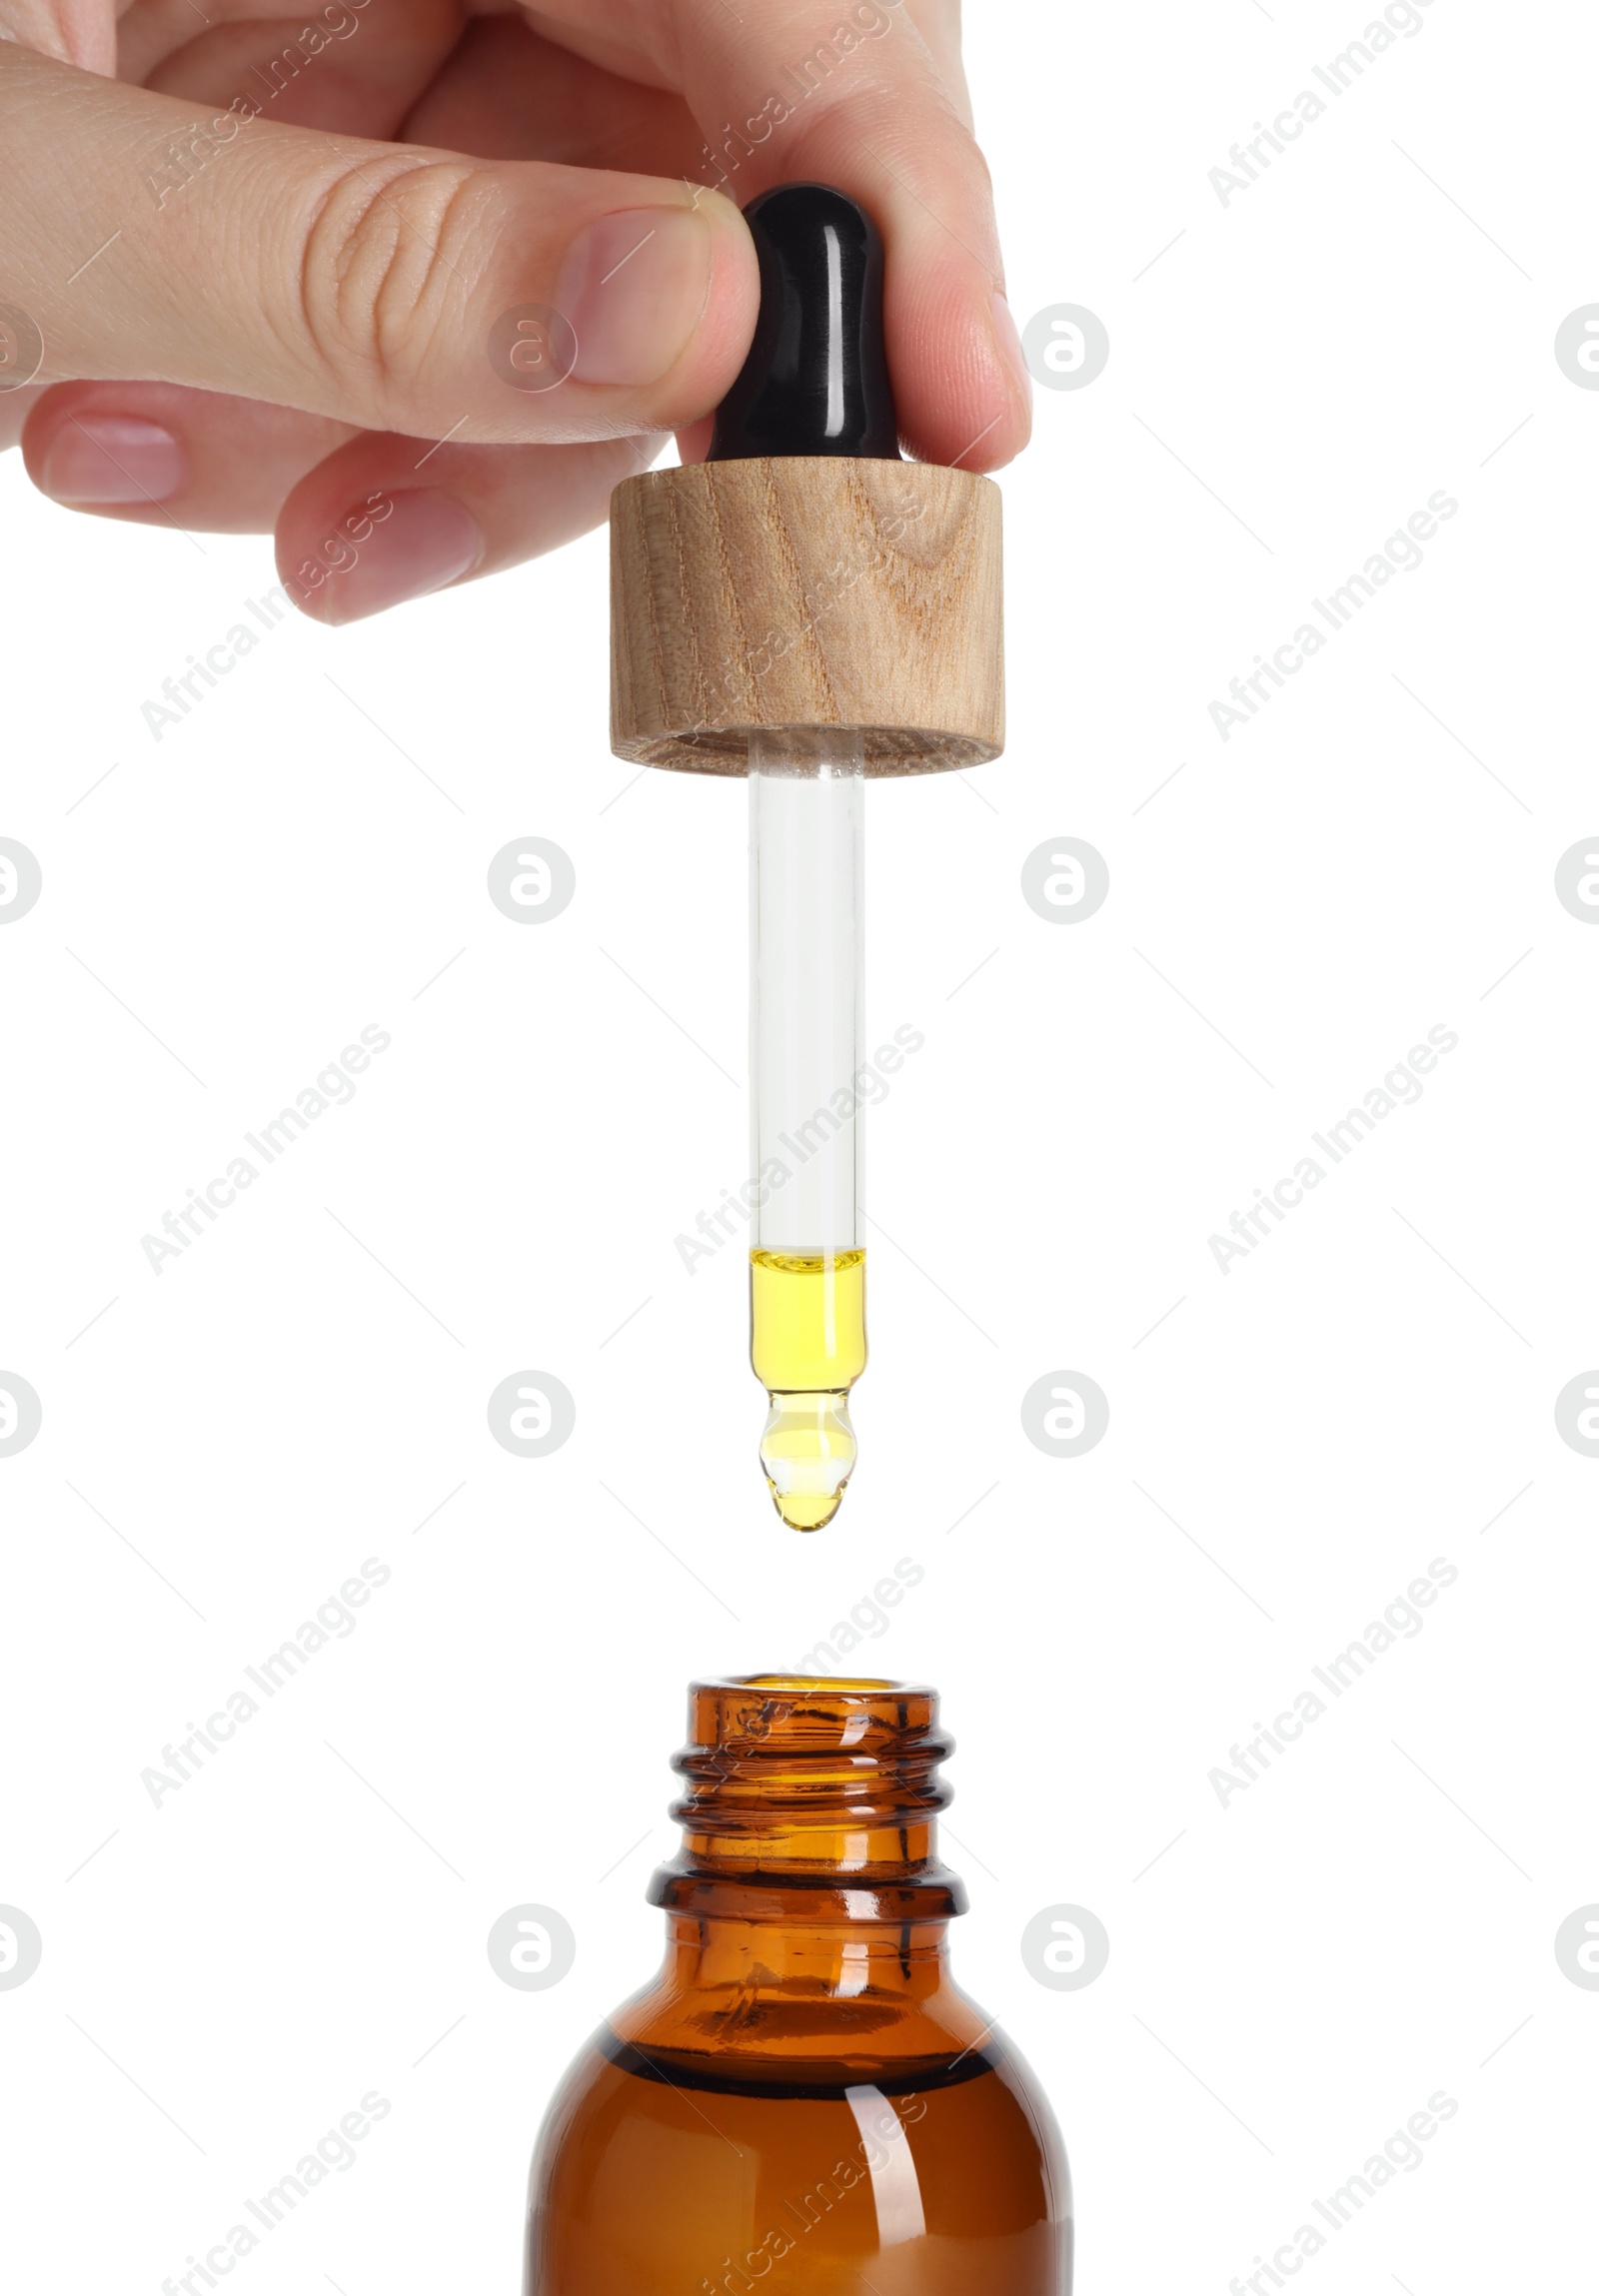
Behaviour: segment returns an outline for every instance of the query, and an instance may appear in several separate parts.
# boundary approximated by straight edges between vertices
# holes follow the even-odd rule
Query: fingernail
[[[98,413],[69,417],[60,427],[42,459],[39,483],[44,494],[66,505],[113,506],[163,502],[179,492],[188,478],[188,457],[181,443],[163,427],[145,419]]]
[[[1019,332],[1005,296],[997,292],[992,296],[991,313],[993,330],[1002,358],[1014,375],[1024,403],[1031,405],[1031,381]]]
[[[437,490],[417,490],[393,494],[389,516],[377,523],[366,505],[359,505],[339,527],[340,552],[353,551],[353,563],[329,570],[323,583],[311,588],[305,576],[295,576],[307,593],[301,599],[305,611],[329,624],[343,624],[440,589],[474,570],[483,560],[487,542],[476,520],[459,499]],[[365,525],[372,527],[365,539],[356,540]]]
[[[670,370],[688,345],[706,308],[712,274],[713,226],[700,212],[686,208],[652,208],[612,213],[588,227],[570,248],[557,290],[556,303],[578,338],[574,376],[589,383],[641,385],[656,381]]]

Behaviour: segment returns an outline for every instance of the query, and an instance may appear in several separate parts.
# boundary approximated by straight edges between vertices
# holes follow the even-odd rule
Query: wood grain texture
[[[996,756],[1003,744],[1000,492],[981,476],[928,465],[843,459],[775,458],[706,464],[646,474],[621,484],[612,498],[612,746],[620,756],[651,764],[732,774],[745,773],[751,728],[848,726],[861,728],[868,774],[896,774],[970,765]]]

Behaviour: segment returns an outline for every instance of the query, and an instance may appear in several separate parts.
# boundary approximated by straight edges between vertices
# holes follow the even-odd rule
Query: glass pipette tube
[[[864,1109],[854,1088],[863,1045],[863,763],[860,735],[848,729],[757,729],[750,740],[752,1166],[756,1199],[751,1260],[752,1363],[771,1400],[760,1455],[778,1512],[794,1530],[818,1530],[834,1516],[857,1457],[847,1397],[865,1365],[865,1257],[860,1225]]]

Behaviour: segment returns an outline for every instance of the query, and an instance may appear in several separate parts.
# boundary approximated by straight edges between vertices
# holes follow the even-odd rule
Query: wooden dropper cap
[[[612,497],[612,747],[621,757],[675,768],[743,775],[753,729],[857,729],[869,775],[963,767],[995,757],[1004,745],[999,492],[985,477],[901,460],[881,338],[881,242],[865,211],[826,186],[789,185],[764,194],[746,212],[761,262],[761,312],[749,359],[718,415],[709,460],[624,481]]]

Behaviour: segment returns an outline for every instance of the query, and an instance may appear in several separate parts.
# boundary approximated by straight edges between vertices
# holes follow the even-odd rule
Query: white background
[[[1075,2167],[1084,2291],[1226,2290],[1441,2088],[1460,2111],[1306,2270],[1316,2292],[1572,2286],[1590,2257],[1596,2000],[1556,1967],[1556,1925],[1599,1893],[1592,1786],[1595,1465],[1556,1435],[1554,1395],[1594,1363],[1594,932],[1555,901],[1555,861],[1598,826],[1590,707],[1598,403],[1556,368],[1555,327],[1595,297],[1591,16],[1445,1],[1225,211],[1205,178],[1362,28],[1354,4],[977,11],[969,41],[1019,317],[1072,301],[1106,322],[1111,363],[1088,390],[1039,393],[1034,447],[1005,477],[1010,747],[978,774],[875,787],[867,800],[872,1042],[908,1021],[927,1037],[871,1128],[871,1367],[856,1396],[860,1470],[831,1532],[784,1535],[759,1480],[740,1248],[686,1275],[673,1240],[744,1173],[744,789],[619,765],[606,744],[606,541],[344,633],[288,622],[157,746],[139,707],[271,582],[267,546],[74,520],[0,470],[7,674],[0,828],[40,857],[44,896],[0,941],[6,1169],[0,1363],[40,1392],[43,1433],[0,1468],[1,1896],[39,1923],[43,1965],[0,2001],[8,2278],[20,2291],[159,2290],[374,2087],[393,2112],[246,2267],[248,2292],[515,2287],[525,2164],[547,2092],[587,2031],[655,1965],[660,1919],[645,1906],[691,1675],[791,1665],[904,1556],[926,1574],[853,1666],[939,1685],[959,1746],[951,1858],[972,1887],[955,1965],[1044,2079]],[[394,1038],[360,1086],[157,1278],[139,1242],[371,1022]],[[1223,746],[1206,707],[1442,488],[1460,512],[1273,704]],[[301,1677],[157,1810],[139,1775],[371,1555],[393,1579]],[[1207,1775],[1438,1556],[1459,1581],[1299,1743],[1223,1809]],[[1222,1275],[1206,1243],[1438,1023],[1459,1047],[1255,1252]],[[532,833],[571,853],[579,892],[559,921],[519,928],[486,899],[489,857]],[[565,1912],[579,1957],[555,1990],[515,1993],[488,1966],[490,1922],[525,1899]],[[513,1459],[487,1433],[490,1389],[534,1366],[572,1389],[577,1434],[549,1460]],[[1094,919],[1061,929],[1023,905],[1022,859],[1064,833],[1103,852],[1112,890]],[[1018,1957],[1024,1922],[1058,1901],[1099,1914],[1112,1956],[1087,1991],[1046,1991]],[[1082,1459],[1048,1459],[1021,1432],[1022,1391],[1062,1367],[1104,1387],[1110,1432]]]

